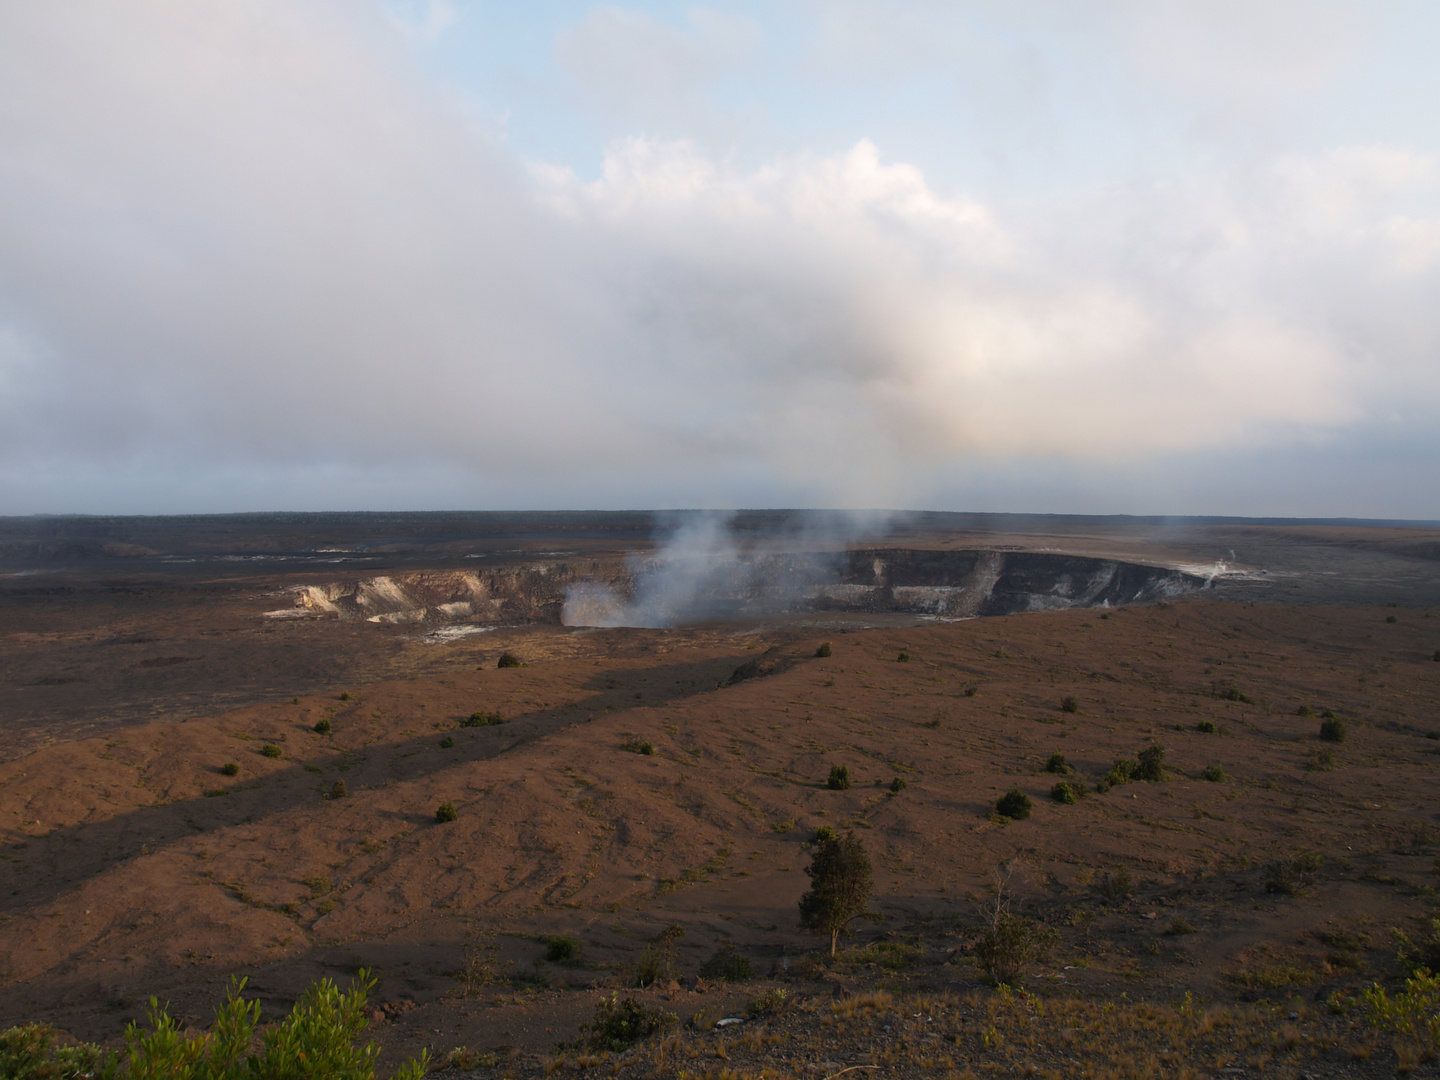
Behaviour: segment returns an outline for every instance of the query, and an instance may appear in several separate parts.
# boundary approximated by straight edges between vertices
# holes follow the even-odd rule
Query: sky
[[[790,0],[602,5],[571,0],[51,0],[0,5],[0,514],[389,509],[837,507],[1031,512],[1440,518],[1440,64],[1440,6],[1429,0]]]

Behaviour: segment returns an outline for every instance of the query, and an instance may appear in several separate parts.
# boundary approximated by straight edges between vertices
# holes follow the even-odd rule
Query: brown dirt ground
[[[720,942],[733,941],[767,978],[808,994],[865,990],[965,994],[981,983],[964,935],[1000,875],[1017,902],[1059,928],[1063,944],[1031,979],[1051,992],[1130,1000],[1316,998],[1393,973],[1394,927],[1413,929],[1440,896],[1440,739],[1440,622],[1430,611],[1184,602],[1103,613],[1091,610],[829,634],[797,628],[580,631],[532,627],[432,649],[424,673],[176,723],[146,724],[44,747],[0,766],[0,1027],[42,1018],[83,1039],[113,1039],[153,992],[193,1024],[205,1024],[231,973],[245,974],[273,1017],[312,979],[374,968],[386,1060],[463,1045],[525,1062],[569,1039],[662,926],[683,925],[676,966],[687,982],[658,993],[680,1014],[738,1008],[754,988],[695,990],[692,976]],[[795,925],[808,839],[821,823],[855,829],[873,855],[880,926],[862,925],[853,941],[919,945],[898,967],[880,950],[823,971],[804,960],[818,944]],[[1050,801],[1046,757],[1060,750],[1088,783],[1156,740],[1166,748],[1167,780],[1122,786],[1067,807]],[[1266,865],[1301,848],[1323,853],[1326,865],[1297,896],[1265,892]],[[489,930],[506,979],[464,995],[458,976]],[[582,966],[544,965],[540,936],[562,932],[584,940]],[[1325,745],[1299,707],[1338,712],[1350,725],[1345,743]],[[1006,823],[990,816],[996,797],[1015,786],[1036,802],[1032,818]],[[1123,867],[1133,878],[1133,895],[1102,897],[1096,887]],[[759,655],[775,672],[728,685],[735,667]],[[855,785],[842,793],[822,786],[832,762],[848,765]],[[463,729],[458,723],[476,709],[500,711],[504,725]],[[500,650],[514,650],[529,666],[495,670]],[[459,820],[437,825],[435,807],[453,801]],[[630,740],[650,740],[653,757],[621,749]],[[1199,778],[1210,765],[1224,767],[1224,783]],[[812,656],[826,636],[835,655]],[[342,778],[349,796],[325,797]]]

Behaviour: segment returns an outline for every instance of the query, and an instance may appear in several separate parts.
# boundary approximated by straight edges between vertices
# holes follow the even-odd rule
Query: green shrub
[[[974,684],[969,684],[964,688],[963,695],[966,697],[975,697],[978,693],[978,685]]]
[[[1306,705],[1301,704],[1297,709],[1295,715],[1302,718],[1309,718],[1315,715],[1313,711]]]
[[[1435,662],[1440,662],[1440,649],[1436,649],[1431,659]]]
[[[678,924],[669,924],[644,951],[635,968],[635,985],[641,988],[648,987],[660,980],[673,977],[674,973],[674,943],[685,934],[684,926]]]
[[[497,668],[518,668],[522,666],[520,659],[513,654],[507,651],[501,655],[497,663]]]
[[[1028,818],[1032,811],[1032,803],[1029,797],[1017,787],[998,798],[996,805],[996,811],[999,815],[1015,820]]]
[[[851,779],[847,765],[832,765],[826,783],[827,788],[833,790],[845,790],[851,788]]]
[[[313,725],[313,730],[318,734],[327,736],[332,733],[332,722],[327,718],[322,718]]]
[[[203,792],[204,797],[219,797],[228,795],[228,790],[222,787],[215,787],[217,788],[208,789]]]
[[[1050,795],[1055,802],[1067,805],[1075,805],[1084,793],[1084,786],[1074,781],[1062,781],[1057,783],[1051,788]]]
[[[1120,759],[1115,762],[1110,769],[1096,786],[1096,790],[1101,793],[1108,791],[1111,787],[1123,785],[1136,778],[1136,764],[1128,759]]]
[[[1306,766],[1306,771],[1331,771],[1335,769],[1338,763],[1335,753],[1327,748],[1316,752]]]
[[[1344,742],[1347,734],[1345,721],[1337,717],[1332,716],[1322,720],[1319,731],[1319,738],[1324,741],[1337,743]]]
[[[1167,926],[1163,932],[1167,936],[1182,936],[1195,933],[1196,929],[1193,925],[1181,918],[1176,918]]]
[[[655,749],[652,743],[647,740],[631,740],[621,744],[621,749],[630,752],[646,756],[653,756],[655,753]]]
[[[904,778],[896,776],[889,785],[889,790],[892,794],[901,792],[908,787],[908,783]]]
[[[1385,620],[1387,624],[1393,624],[1398,621],[1397,616],[1393,615],[1387,615]]]
[[[1195,726],[1198,733],[1212,734],[1216,733],[1217,729],[1213,721],[1207,720],[1202,720]]]
[[[500,713],[492,711],[476,711],[459,723],[461,727],[495,726],[505,723]]]
[[[896,658],[897,662],[909,662],[911,659],[911,655],[905,651],[900,651]]]
[[[1071,769],[1064,754],[1060,752],[1055,752],[1050,755],[1045,764],[1045,771],[1057,775],[1070,775]]]
[[[264,744],[259,752],[264,756],[271,759],[277,759],[281,757],[283,753],[282,749],[278,745],[272,744]]]
[[[814,654],[816,658],[830,658],[833,654],[831,644],[827,641],[819,645]]]
[[[348,692],[342,692],[337,698],[342,701],[346,701],[350,700],[350,696]]]
[[[338,779],[333,783],[328,797],[333,800],[344,798],[348,796],[348,789],[343,779]]]
[[[1405,991],[1391,999],[1382,987],[1374,984],[1364,992],[1364,999],[1369,1008],[1370,1021],[1376,1027],[1399,1035],[1417,1049],[1420,1057],[1433,1056],[1440,1047],[1440,975],[1421,971],[1407,979]]]
[[[442,748],[453,748],[456,744],[453,736],[446,735],[440,742],[439,746]]]
[[[1137,755],[1137,768],[1134,773],[1137,779],[1147,782],[1158,782],[1164,780],[1164,748],[1158,744],[1153,744]]]
[[[288,1016],[257,1037],[261,1012],[259,1000],[243,1000],[244,980],[232,980],[228,996],[207,1032],[188,1034],[152,997],[148,1013],[148,1029],[132,1022],[125,1030],[125,1048],[117,1054],[92,1045],[55,1048],[55,1032],[41,1024],[0,1032],[0,1076],[15,1080],[67,1080],[91,1077],[111,1080],[122,1073],[129,1080],[241,1080],[298,1080],[305,1077],[323,1077],[327,1080],[374,1080],[379,1049],[373,1042],[359,1047],[354,1042],[368,1024],[367,997],[376,981],[363,969],[355,986],[343,992],[327,979],[312,985],[301,996]],[[421,1080],[428,1067],[428,1053],[395,1072],[396,1080]]]
[[[627,995],[622,998],[618,991],[601,998],[591,1022],[582,1026],[582,1032],[589,1032],[586,1041],[590,1048],[619,1053],[641,1040],[678,1024],[678,1016],[654,1006],[644,1004]]]
[[[1408,975],[1414,976],[1423,970],[1440,974],[1440,918],[1431,916],[1426,934],[1417,941],[1401,930],[1395,930],[1398,946],[1396,958]]]
[[[1440,740],[1440,730],[1430,730],[1425,733],[1425,738],[1431,740]]]
[[[738,952],[732,943],[726,942],[719,947],[702,965],[699,971],[701,977],[714,981],[739,982],[748,980],[753,977],[753,967],[750,960]]]
[[[1013,985],[1020,981],[1025,965],[1044,959],[1058,939],[1058,933],[1030,919],[1001,910],[992,919],[975,945],[974,954],[983,969],[996,985]]]
[[[435,813],[435,821],[438,823],[447,823],[457,820],[458,814],[456,808],[452,802],[444,802],[438,807]]]
[[[1223,782],[1227,779],[1223,768],[1219,765],[1213,765],[1204,769],[1201,774],[1203,779],[1210,782]]]
[[[1223,700],[1232,701],[1249,704],[1255,704],[1252,699],[1236,687],[1231,686],[1215,695]]]
[[[226,762],[220,768],[221,773],[226,776],[237,776],[240,770],[238,763],[232,762]]]
[[[548,962],[566,965],[575,965],[580,962],[582,951],[582,942],[578,937],[561,935],[544,938],[546,949],[545,958]]]
[[[787,990],[782,987],[773,987],[752,997],[747,1004],[746,1013],[752,1016],[758,1016],[779,1011],[784,1008],[788,1001],[789,996]]]
[[[1073,696],[1067,696],[1062,699],[1060,707],[1063,712],[1073,714],[1078,713],[1079,707],[1079,703],[1077,698]]]

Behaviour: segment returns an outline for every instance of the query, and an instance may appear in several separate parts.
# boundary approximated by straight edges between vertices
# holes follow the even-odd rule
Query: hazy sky
[[[1440,518],[1440,5],[1431,0],[772,0],[704,5],[475,0],[50,0],[0,5],[0,513],[372,508],[804,506]]]

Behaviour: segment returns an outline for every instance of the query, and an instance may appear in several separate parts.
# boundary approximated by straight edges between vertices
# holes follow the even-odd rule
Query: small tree
[[[851,781],[848,766],[844,765],[831,765],[826,787],[832,790],[848,790],[851,786]]]
[[[863,846],[852,831],[840,838],[830,829],[816,835],[812,863],[804,869],[813,886],[799,900],[800,921],[803,928],[830,935],[832,957],[836,952],[840,935],[855,918],[879,919],[866,910],[873,885],[873,874],[870,860]]]

